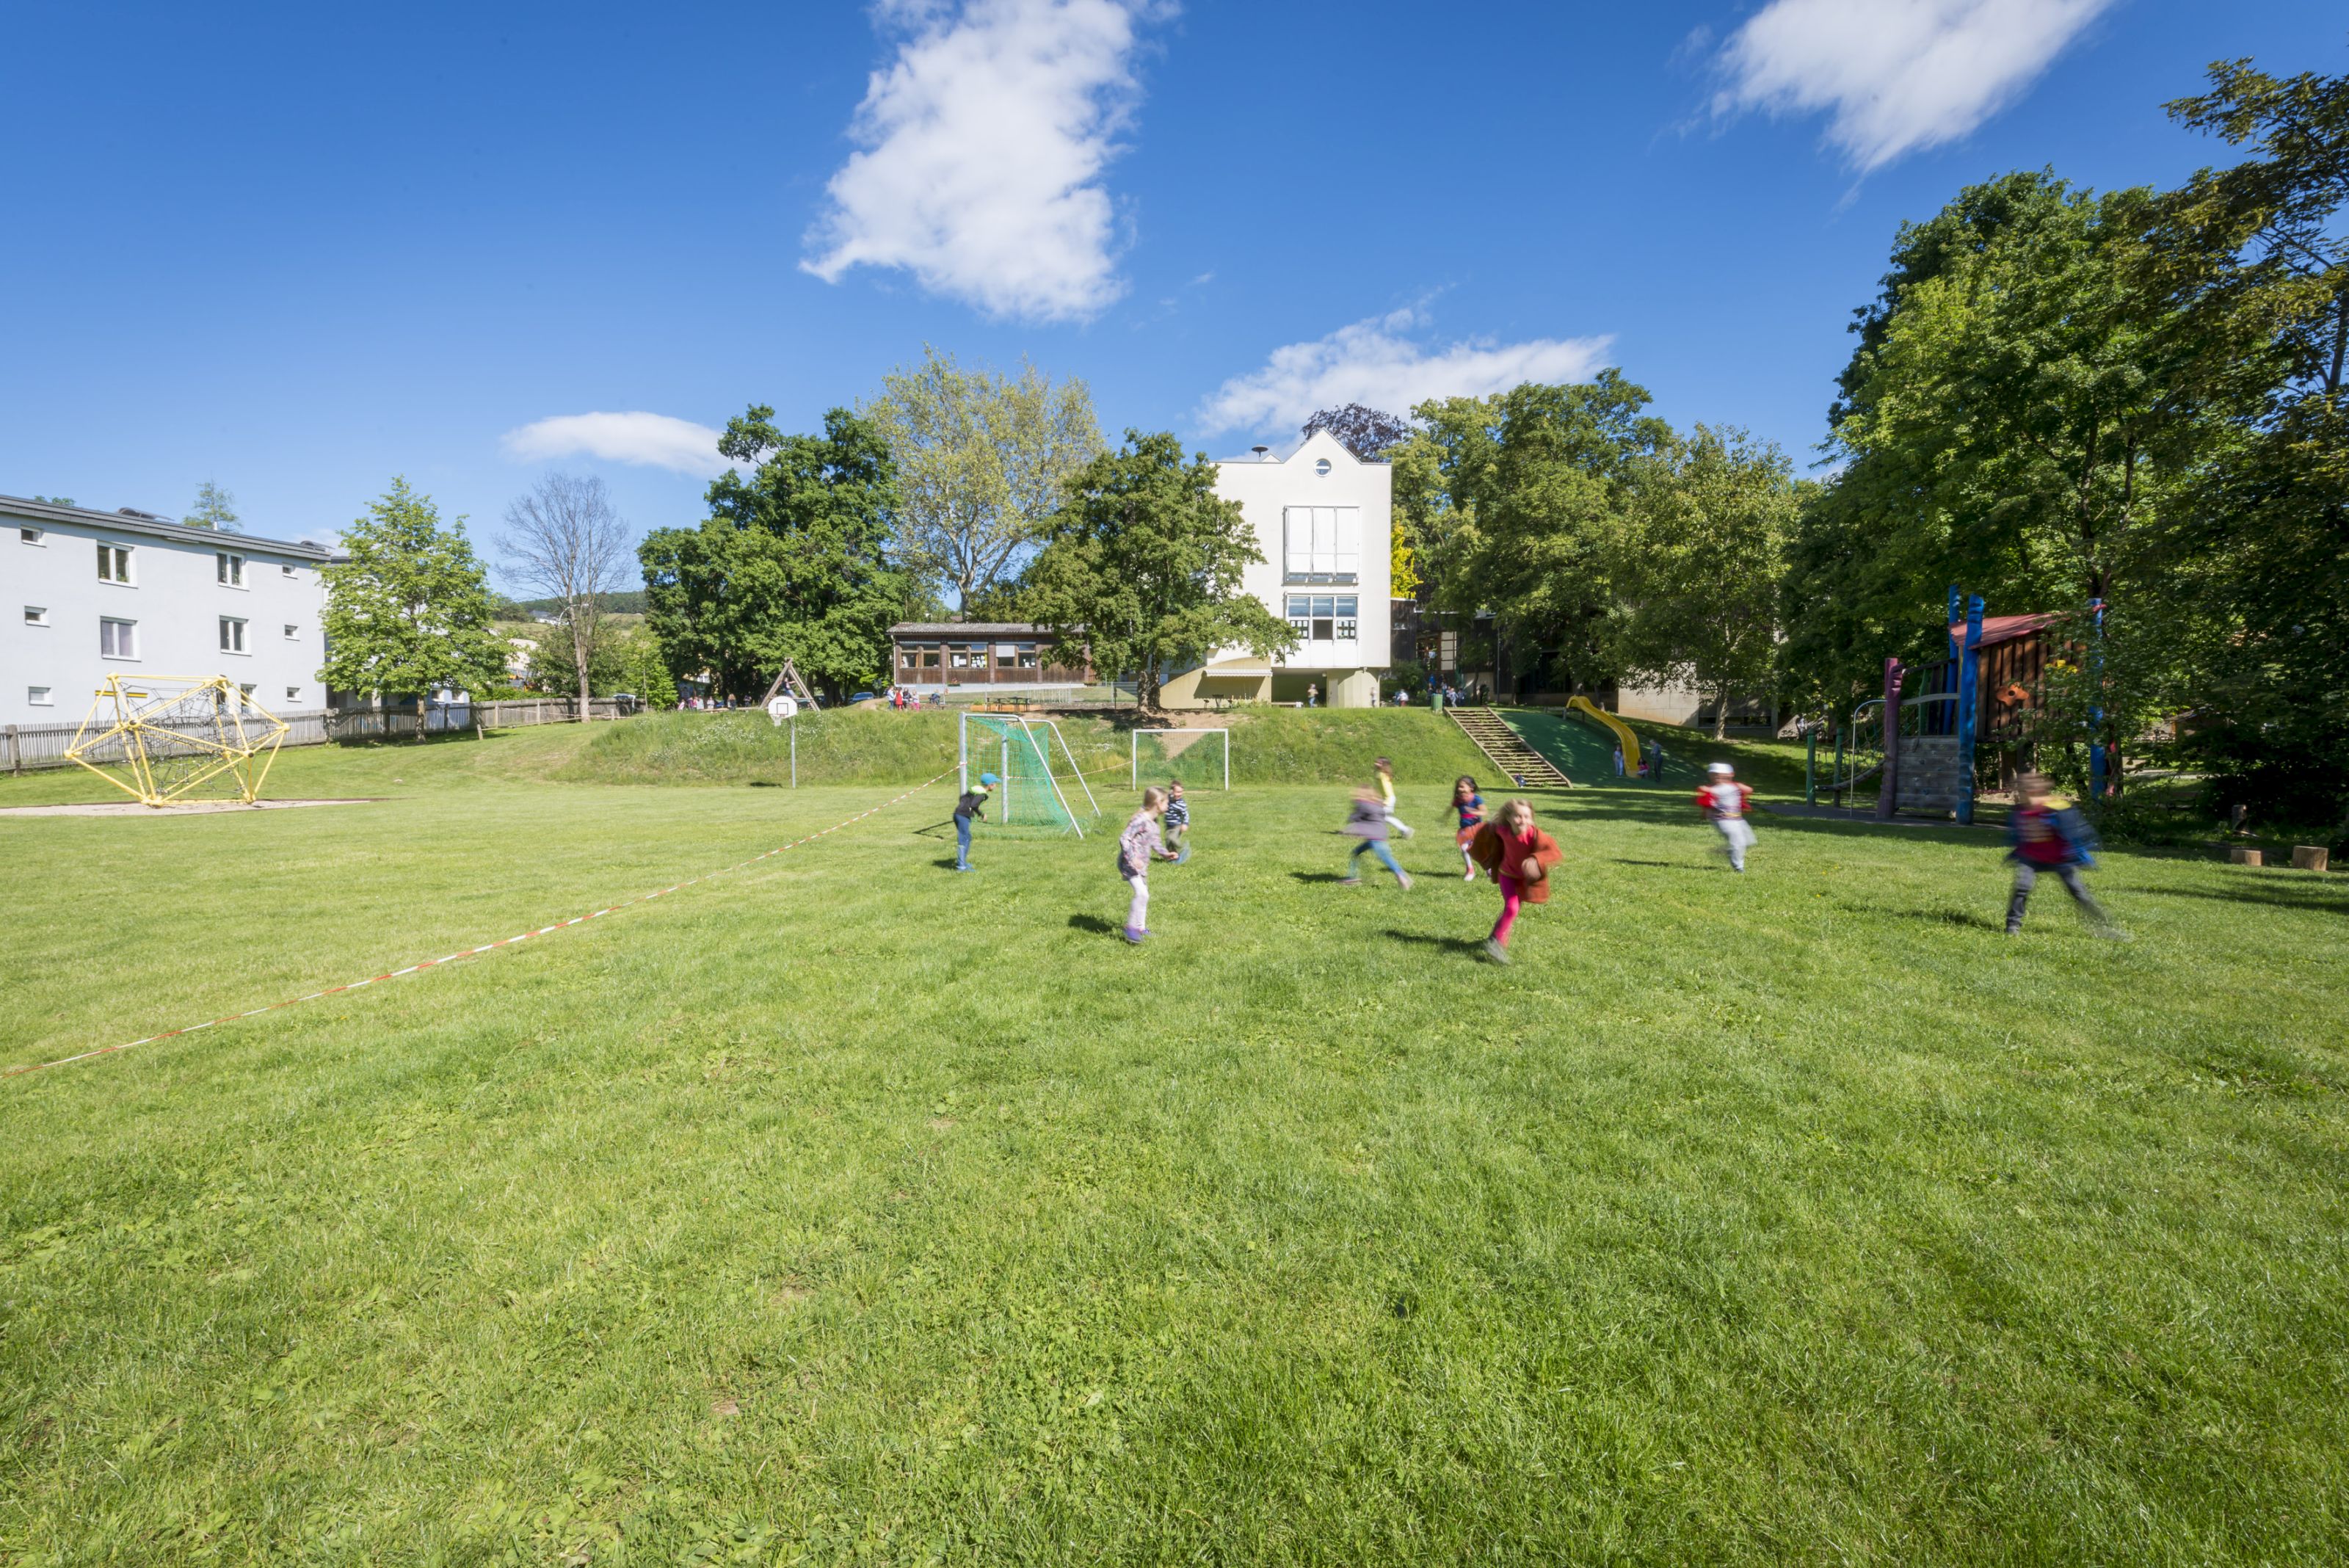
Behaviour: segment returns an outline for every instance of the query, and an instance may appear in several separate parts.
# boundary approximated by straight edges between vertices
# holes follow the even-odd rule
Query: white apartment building
[[[96,688],[109,674],[204,678],[226,676],[272,712],[323,709],[328,696],[317,675],[326,656],[321,620],[326,591],[320,572],[332,552],[310,542],[284,542],[190,527],[146,513],[100,511],[0,496],[0,724],[76,724],[87,714]]]
[[[1244,571],[1244,586],[1299,631],[1299,644],[1288,656],[1266,660],[1236,649],[1168,682],[1163,699],[1169,707],[1195,706],[1212,700],[1303,701],[1313,686],[1323,706],[1376,707],[1379,670],[1390,663],[1392,472],[1385,462],[1363,462],[1327,431],[1318,431],[1284,461],[1259,448],[1253,458],[1218,463],[1217,493],[1239,504],[1266,559]]]

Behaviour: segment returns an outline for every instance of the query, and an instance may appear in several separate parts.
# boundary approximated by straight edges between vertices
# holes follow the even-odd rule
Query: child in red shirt
[[[1555,841],[1534,826],[1533,810],[1526,800],[1506,801],[1494,820],[1480,826],[1469,846],[1470,857],[1491,875],[1504,899],[1503,911],[1482,949],[1494,962],[1509,964],[1508,939],[1523,903],[1548,901],[1548,868],[1563,857]]]
[[[1723,837],[1733,871],[1744,874],[1746,850],[1754,843],[1754,833],[1744,819],[1751,804],[1752,790],[1735,780],[1733,765],[1718,762],[1709,765],[1707,784],[1697,792],[1695,803]]]

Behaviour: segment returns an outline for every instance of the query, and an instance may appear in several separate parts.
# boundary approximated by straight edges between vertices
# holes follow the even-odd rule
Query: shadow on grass
[[[2179,898],[2224,902],[2250,903],[2291,909],[2321,911],[2349,917],[2349,899],[2337,895],[2333,889],[2318,888],[2305,894],[2279,888],[2250,888],[2227,893],[2195,889],[2150,888],[2133,889],[2137,893],[2162,898]]]
[[[948,870],[953,870],[958,862],[952,857],[945,857],[932,861],[934,867]]]
[[[1480,951],[1483,940],[1437,936],[1405,931],[1398,929],[1390,929],[1381,933],[1390,940],[1409,944],[1433,948],[1441,951],[1473,956]]]
[[[1097,915],[1079,914],[1071,916],[1067,923],[1069,929],[1096,935],[1123,935],[1122,928],[1115,922]]]
[[[1311,884],[1334,884],[1346,882],[1350,879],[1346,874],[1339,872],[1317,872],[1293,871],[1289,874],[1298,881]]]
[[[1634,867],[1671,869],[1694,869],[1681,863],[1619,857],[1610,857],[1614,864]]]
[[[2003,934],[2003,920],[1994,920],[1974,911],[1900,909],[1843,905],[1847,912],[1861,913],[1877,918],[1887,917],[1931,924],[1984,930],[1995,934]]]

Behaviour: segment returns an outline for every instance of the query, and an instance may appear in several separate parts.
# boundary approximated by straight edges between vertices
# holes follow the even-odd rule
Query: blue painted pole
[[[1980,595],[1967,597],[1963,643],[1959,651],[1959,708],[1958,763],[1960,774],[1956,819],[1962,825],[1971,825],[1974,801],[1974,757],[1979,651],[1982,636],[1984,605]]]
[[[2101,700],[2103,670],[2103,647],[2106,602],[2100,597],[2090,602],[2093,622],[2093,640],[2090,655],[2092,691],[2090,722],[2090,794],[2093,802],[2101,803],[2106,793],[2107,754],[2103,742],[2104,711]]]

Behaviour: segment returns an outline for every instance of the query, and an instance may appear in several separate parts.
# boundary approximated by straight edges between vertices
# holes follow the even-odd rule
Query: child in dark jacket
[[[2073,807],[2056,805],[2049,797],[2049,783],[2044,775],[2025,773],[2015,783],[2016,804],[2009,824],[2009,857],[2015,868],[2004,929],[2009,936],[2019,934],[2032,891],[2040,874],[2055,875],[2098,934],[2112,940],[2127,940],[2127,935],[2086,891],[2080,871],[2090,863],[2085,826]]]
[[[992,790],[1000,781],[997,775],[990,772],[981,774],[978,787],[959,796],[953,815],[957,841],[957,872],[968,872],[975,868],[968,863],[973,820],[983,820],[983,809],[989,798]]]
[[[1190,820],[1184,784],[1178,781],[1171,780],[1165,787],[1166,800],[1163,818],[1165,845],[1174,863],[1181,863],[1188,859],[1187,831]]]

